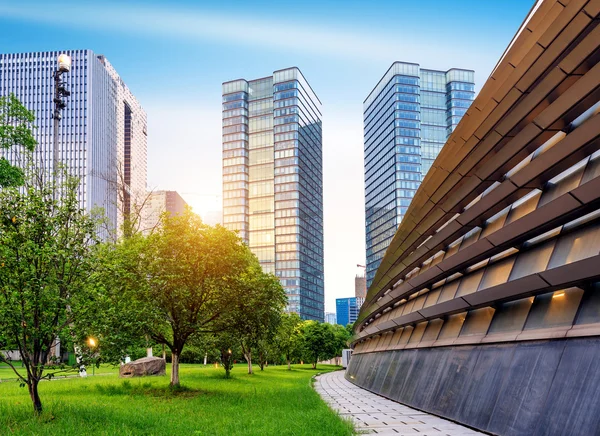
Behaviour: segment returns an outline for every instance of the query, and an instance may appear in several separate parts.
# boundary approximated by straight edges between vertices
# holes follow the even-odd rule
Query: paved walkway
[[[356,386],[344,378],[344,371],[337,371],[321,375],[316,378],[315,388],[326,402],[343,417],[348,417],[352,419],[358,432],[366,434],[435,436],[449,436],[484,435],[481,433],[439,417],[425,413],[379,396]]]

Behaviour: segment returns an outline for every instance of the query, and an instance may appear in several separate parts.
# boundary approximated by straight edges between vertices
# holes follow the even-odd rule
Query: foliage
[[[26,375],[21,375],[15,368],[15,373],[28,388],[36,413],[42,412],[42,404],[38,392],[38,382],[44,378],[49,378],[66,368],[49,368],[51,346],[58,336],[67,337],[72,333],[70,327],[89,300],[87,284],[91,267],[91,250],[96,241],[95,230],[96,222],[80,208],[77,196],[79,181],[64,174],[58,183],[51,182],[41,185],[38,168],[31,166],[27,170],[23,188],[6,188],[0,191],[0,321],[0,337],[5,342],[0,344],[0,349],[15,349],[19,351],[26,369]],[[0,361],[10,362],[0,353]]]
[[[341,351],[344,347],[347,340],[347,334],[343,326],[334,326],[327,323],[321,323],[314,321],[305,321],[301,326],[303,354],[305,360],[311,362],[314,369],[319,361],[330,359],[341,354]]]
[[[302,339],[300,327],[302,323],[302,321],[298,314],[294,313],[283,314],[280,324],[275,337],[275,343],[279,353],[284,356],[289,370],[291,370],[291,361],[301,357],[302,351]]]
[[[286,294],[279,281],[275,276],[263,272],[258,261],[254,255],[249,254],[248,262],[250,266],[238,277],[237,284],[238,292],[233,297],[232,304],[227,312],[219,321],[217,330],[223,332],[227,335],[233,335],[237,338],[248,363],[248,373],[252,374],[252,349],[256,350],[259,355],[259,363],[263,369],[279,324],[283,310],[287,301]]]
[[[352,426],[328,407],[310,385],[310,379],[316,372],[307,365],[288,372],[284,367],[270,367],[252,376],[244,374],[244,365],[235,365],[236,376],[228,380],[222,379],[223,370],[214,366],[188,365],[183,364],[181,370],[185,385],[180,389],[169,389],[160,376],[140,379],[120,380],[117,375],[60,380],[42,384],[43,395],[61,400],[48,402],[41,418],[32,418],[26,406],[26,393],[15,383],[0,383],[0,434],[49,436],[54,435],[165,435],[283,435],[308,436],[353,435]],[[317,372],[326,372],[340,367],[322,365]],[[100,370],[107,374],[103,365]]]
[[[8,96],[0,96],[0,149],[7,150],[12,148],[14,155],[18,155],[22,150],[26,157],[28,153],[33,151],[37,143],[32,133],[33,125],[35,118],[32,112],[26,109],[15,96],[13,93]],[[6,159],[3,156],[0,160],[0,187],[9,187],[22,186],[25,182],[24,171],[20,168],[13,165]]]
[[[144,334],[157,343],[166,345],[171,350],[173,366],[171,385],[179,385],[178,364],[179,358],[187,342],[200,332],[213,332],[215,322],[228,311],[239,296],[239,278],[249,267],[252,258],[249,251],[236,234],[220,226],[212,227],[203,223],[198,216],[188,210],[181,215],[172,217],[164,215],[161,227],[148,236],[136,234],[115,244],[109,244],[104,250],[98,261],[102,266],[98,268],[96,292],[98,301],[102,302],[102,321],[96,324],[99,335],[109,348],[115,349],[114,357],[125,351],[129,339],[141,338]]]

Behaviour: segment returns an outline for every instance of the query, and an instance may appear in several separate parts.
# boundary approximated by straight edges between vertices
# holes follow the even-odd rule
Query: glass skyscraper
[[[248,81],[241,79],[223,83],[223,222],[225,227],[237,231],[259,260],[264,270],[275,274],[280,280],[288,295],[288,310],[299,314],[302,318],[323,321],[324,317],[323,212],[321,103],[298,68],[291,68],[273,72],[272,76]]]
[[[384,255],[418,187],[449,136],[467,110],[474,98],[474,74],[473,70],[455,69],[441,71],[422,69],[417,63],[394,62],[364,102],[364,143],[367,285],[369,286]]]
[[[145,195],[147,174],[147,141],[146,113],[112,66],[104,56],[95,54],[90,50],[70,50],[61,52],[40,52],[9,54],[0,54],[0,95],[5,96],[12,93],[30,110],[35,114],[35,137],[38,143],[34,156],[47,169],[46,174],[52,174],[53,156],[53,132],[54,86],[53,73],[57,67],[57,58],[62,52],[72,57],[72,70],[63,76],[71,95],[65,99],[67,104],[59,123],[59,158],[71,174],[81,179],[78,195],[81,206],[89,211],[95,206],[103,207],[110,227],[104,231],[104,238],[118,229],[124,217],[134,209],[138,196]],[[10,162],[18,163],[18,150],[7,150],[2,153]]]
[[[364,302],[364,298],[358,297],[351,297],[349,298],[344,298],[336,299],[336,316],[337,324],[344,326],[353,323],[357,320],[359,312],[361,307]]]

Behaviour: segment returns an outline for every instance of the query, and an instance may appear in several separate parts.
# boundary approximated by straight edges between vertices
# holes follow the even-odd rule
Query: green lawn
[[[14,382],[0,382],[0,434],[55,435],[264,435],[353,435],[352,426],[332,412],[311,387],[311,376],[318,372],[334,370],[339,368],[322,364],[315,372],[309,365],[294,365],[291,372],[285,366],[269,367],[261,372],[257,366],[255,375],[245,374],[246,365],[235,365],[232,379],[223,379],[224,370],[198,365],[181,365],[182,388],[175,391],[168,388],[168,376],[120,380],[111,368],[100,368],[105,372],[114,373],[93,377],[55,380],[40,383],[40,393],[45,410],[41,418],[34,417],[27,390]],[[6,368],[0,368],[0,380],[7,375]]]

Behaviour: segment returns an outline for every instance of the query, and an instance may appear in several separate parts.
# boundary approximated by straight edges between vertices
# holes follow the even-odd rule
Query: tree
[[[15,96],[13,93],[8,96],[0,96],[0,148],[5,150],[12,149],[13,154],[18,155],[23,151],[26,156],[35,149],[37,143],[32,133],[33,125],[35,118],[32,112],[26,109]],[[0,157],[0,187],[9,187],[20,186],[25,183],[25,179],[23,169],[12,165],[6,158]]]
[[[127,336],[131,335],[134,339],[144,335],[160,344],[165,344],[171,351],[172,359],[171,386],[179,385],[179,357],[187,342],[197,334],[214,331],[214,324],[239,298],[239,277],[250,266],[250,252],[237,235],[221,226],[212,227],[203,223],[198,216],[187,210],[184,214],[172,217],[165,215],[161,226],[149,236],[133,235],[108,248],[110,255],[99,261],[106,263],[99,274],[97,291],[105,301],[114,301],[117,306],[123,308],[123,313],[110,312],[102,324],[103,329],[102,336],[108,341],[125,347]],[[118,339],[123,331],[127,332]]]
[[[303,343],[304,353],[306,360],[311,362],[315,370],[318,362],[319,361],[329,359],[335,356],[337,347],[335,333],[331,325],[326,323],[320,323],[316,321],[305,321],[302,326]]]
[[[275,341],[279,350],[286,360],[288,368],[288,370],[291,370],[291,360],[295,357],[299,357],[302,347],[301,335],[300,328],[302,321],[298,314],[294,313],[289,314],[283,314],[276,336]]]
[[[285,292],[278,279],[272,274],[264,273],[258,261],[254,255],[250,254],[249,262],[250,266],[239,277],[237,283],[238,292],[229,311],[219,322],[219,330],[231,332],[239,338],[240,345],[248,364],[248,373],[252,375],[252,351],[256,350],[259,355],[259,362],[262,370],[266,361],[267,351],[275,337],[287,299]]]
[[[88,303],[87,284],[91,267],[91,252],[97,240],[95,234],[96,222],[79,207],[78,194],[78,180],[63,174],[58,183],[50,182],[44,185],[40,185],[39,168],[32,166],[24,171],[23,188],[4,188],[0,193],[0,321],[0,336],[5,342],[0,344],[0,348],[15,347],[19,351],[27,375],[21,375],[9,360],[0,353],[0,361],[6,362],[28,388],[35,412],[39,414],[42,410],[42,403],[38,391],[38,384],[44,378],[49,378],[64,368],[46,368],[53,342],[58,337],[69,337],[70,326]]]

